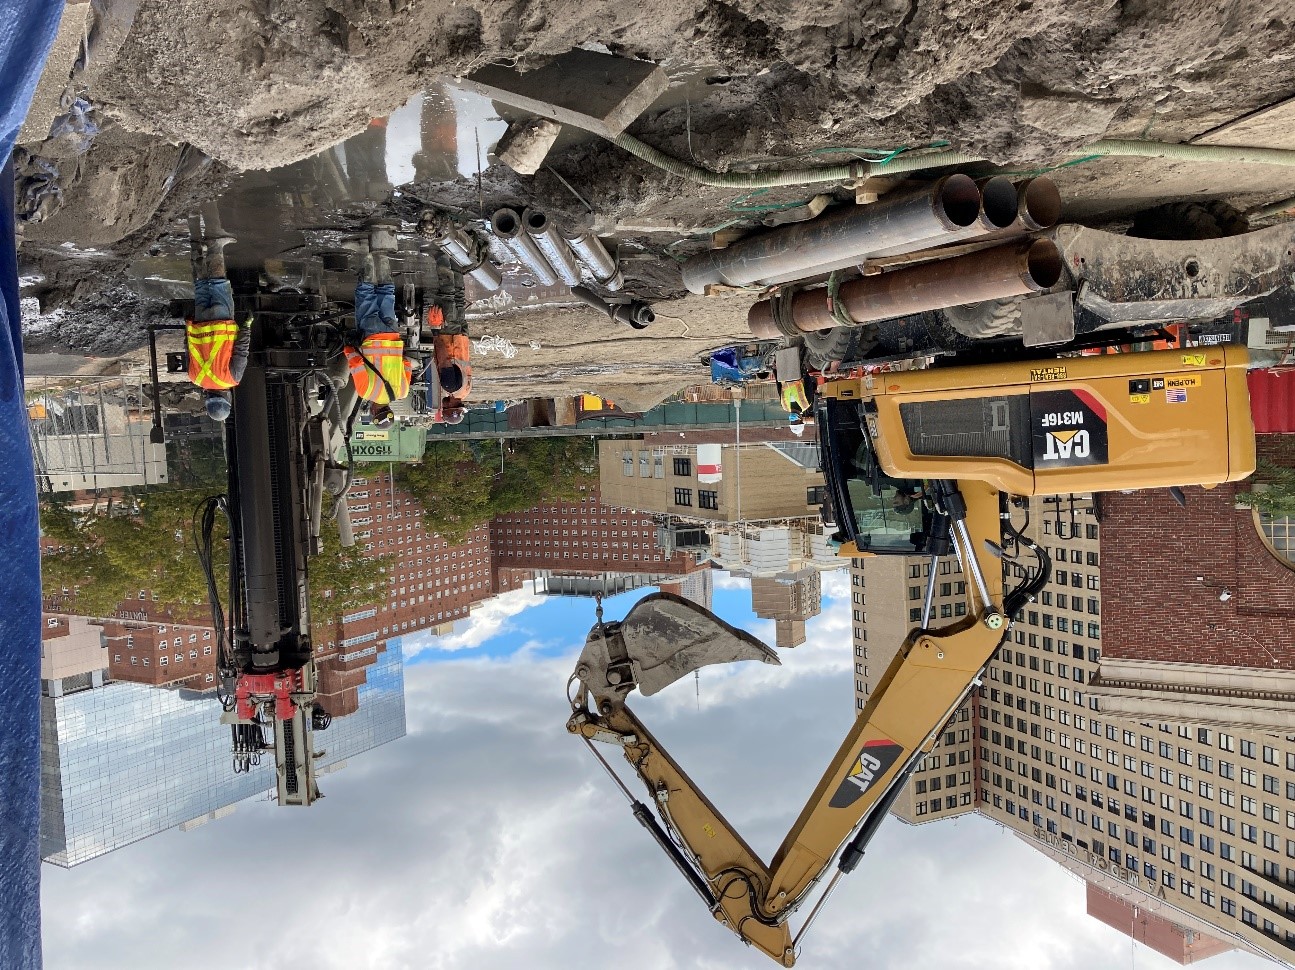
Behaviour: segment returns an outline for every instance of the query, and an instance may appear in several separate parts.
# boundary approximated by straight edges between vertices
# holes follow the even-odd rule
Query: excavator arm
[[[696,613],[692,643],[681,647],[669,672],[680,677],[703,663],[756,658],[741,633],[694,605],[660,594],[639,603],[617,628],[595,627],[577,666],[578,691],[568,729],[586,740],[615,743],[646,788],[651,808],[635,800],[635,811],[722,924],[784,966],[795,963],[795,942],[788,921],[839,854],[841,871],[852,869],[906,775],[931,746],[1005,636],[1008,616],[1003,600],[1003,567],[998,557],[1002,533],[1000,493],[981,483],[930,483],[941,514],[949,515],[954,548],[976,581],[969,583],[970,615],[942,629],[915,629],[896,656],[864,710],[860,712],[771,863],[764,863],[625,704],[626,694],[640,683],[640,673],[657,682],[661,663],[647,668],[640,660],[647,645],[660,652],[667,641],[647,616],[667,603],[675,611],[690,609]],[[707,618],[729,649],[717,644],[703,658],[695,644],[704,634],[696,627]],[[1029,574],[1034,590],[1046,580],[1047,558],[1039,549],[1040,567]],[[862,836],[841,850],[856,831]]]

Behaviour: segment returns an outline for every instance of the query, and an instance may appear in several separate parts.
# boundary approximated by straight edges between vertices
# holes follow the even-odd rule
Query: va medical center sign
[[[1166,899],[1165,889],[1152,878],[1141,875],[1135,870],[1123,867],[1070,841],[1048,832],[1042,827],[1036,825],[1033,829],[1033,839],[1056,851],[1063,853],[1090,867],[1128,884],[1162,900]]]

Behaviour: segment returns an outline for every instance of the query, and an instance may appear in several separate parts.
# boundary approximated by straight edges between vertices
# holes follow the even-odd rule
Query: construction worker
[[[463,274],[452,262],[441,255],[436,258],[437,282],[435,301],[427,313],[427,329],[432,331],[433,361],[440,395],[438,407],[433,416],[435,421],[452,425],[461,424],[465,415],[465,402],[471,394],[472,385],[471,348],[464,311],[465,304]]]
[[[193,248],[195,310],[193,319],[186,321],[186,332],[190,380],[204,390],[206,414],[214,420],[224,422],[232,410],[232,390],[240,381],[245,371],[251,335],[250,321],[240,326],[236,321],[232,289],[226,275],[223,249],[235,240],[227,235],[195,240]]]
[[[373,252],[366,241],[358,247],[361,254],[361,269],[355,292],[356,345],[344,347],[350,374],[358,396],[369,403],[371,423],[380,428],[390,427],[394,419],[390,403],[408,396],[414,364],[404,355],[405,347],[395,313],[395,293],[386,253],[381,251]]]
[[[464,324],[446,323],[443,312],[439,306],[432,306],[428,313],[428,327],[436,332],[433,341],[433,360],[442,396],[440,406],[435,415],[436,420],[453,425],[461,423],[465,412],[464,403],[471,393],[472,383],[472,368],[470,362],[471,345]]]

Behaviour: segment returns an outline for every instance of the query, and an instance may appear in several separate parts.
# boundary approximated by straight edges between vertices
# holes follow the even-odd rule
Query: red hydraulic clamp
[[[274,698],[275,720],[289,720],[293,715],[294,707],[290,695],[303,689],[303,681],[301,669],[264,674],[240,674],[237,681],[235,694],[237,715],[240,719],[252,720],[255,713],[254,699]]]

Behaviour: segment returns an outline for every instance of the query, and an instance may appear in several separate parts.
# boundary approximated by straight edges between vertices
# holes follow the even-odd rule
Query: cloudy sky
[[[451,637],[414,642],[406,671],[408,735],[321,779],[327,798],[306,812],[251,801],[228,818],[187,833],[168,832],[72,870],[43,869],[45,957],[48,968],[309,968],[313,970],[619,967],[648,970],[774,966],[719,927],[631,816],[629,807],[581,745],[567,735],[564,686],[593,615],[590,602],[532,597],[526,589],[481,609]],[[974,816],[914,828],[889,820],[855,873],[845,879],[805,940],[799,967],[1167,968],[1176,965],[1086,916],[1083,883],[993,823]],[[770,856],[853,717],[847,577],[843,572],[826,583],[824,614],[809,623],[809,643],[784,655],[784,666],[745,665],[702,671],[700,704],[691,678],[634,707],[760,853]],[[716,590],[717,612],[771,641],[772,624],[753,618],[745,583],[724,582]],[[1228,954],[1207,962],[1215,970],[1260,967],[1254,957]],[[620,617],[636,598],[631,594],[609,601],[608,618]]]

